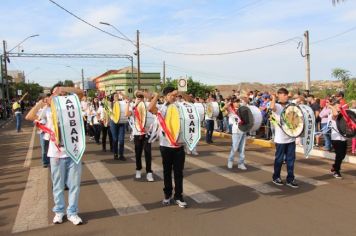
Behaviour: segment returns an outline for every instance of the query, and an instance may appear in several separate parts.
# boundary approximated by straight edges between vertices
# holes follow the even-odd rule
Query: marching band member
[[[88,115],[87,117],[88,105],[87,98],[85,95],[81,100],[81,106],[83,117],[85,132],[86,136],[88,133],[87,127],[87,123]]]
[[[115,103],[119,103],[119,94],[115,93],[113,99],[113,103],[112,101],[111,107],[113,115],[110,120],[110,128],[112,135],[113,139],[113,143],[114,159],[117,160],[126,161],[126,159],[123,154],[124,153],[124,149],[125,129],[125,123],[123,123],[119,121],[115,122],[113,118],[118,115],[120,115],[116,113],[120,113],[120,109],[113,109],[119,104],[115,104]]]
[[[135,179],[141,179],[142,161],[142,152],[144,151],[146,167],[146,177],[147,181],[152,182],[154,181],[153,175],[151,167],[152,159],[151,145],[148,141],[150,137],[148,132],[150,128],[148,122],[145,122],[146,125],[138,128],[133,124],[132,131],[134,139],[135,150],[136,166],[136,172]],[[138,122],[141,122],[142,117],[138,117],[141,115],[137,109],[137,105],[141,102],[144,102],[144,94],[140,91],[136,91],[135,94],[136,99],[134,103],[130,103],[128,99],[126,106],[125,115],[135,123],[134,119],[139,119]]]
[[[105,152],[107,151],[106,147],[106,143],[107,135],[109,138],[110,149],[111,153],[113,151],[113,147],[112,134],[110,128],[110,116],[108,111],[104,109],[104,103],[108,101],[106,99],[105,97],[102,101],[98,111],[100,114],[100,121],[102,125],[102,151]]]
[[[101,117],[100,110],[100,106],[98,98],[94,98],[94,100],[91,109],[92,121],[94,133],[94,139],[97,145],[98,144],[99,146],[100,142],[101,127],[100,118]]]
[[[209,144],[213,143],[212,139],[214,130],[214,118],[206,114],[205,116],[206,130],[206,143]],[[208,101],[206,102],[215,102],[216,100],[216,96],[214,95],[209,95]]]
[[[187,203],[183,200],[183,173],[185,158],[184,146],[176,143],[171,143],[169,138],[169,134],[166,134],[161,128],[161,132],[159,133],[160,145],[160,150],[162,158],[163,169],[164,175],[164,198],[162,202],[163,205],[170,205],[174,198],[175,203],[180,207],[184,208],[187,207]],[[155,95],[150,104],[148,110],[152,113],[162,117],[164,120],[169,104],[175,104],[178,93],[173,87],[167,87],[163,89],[163,94],[165,98],[165,103],[161,107],[159,111],[156,105],[159,98],[159,94],[155,94]],[[173,199],[172,198],[172,193],[173,189],[172,184],[172,168],[174,173],[175,191]]]
[[[43,131],[41,130],[39,130],[40,137],[41,153],[43,167],[46,168],[49,166],[49,159],[47,155],[49,143],[49,135]],[[49,94],[46,96],[41,98],[42,101],[44,105],[37,113],[37,121],[44,125],[47,125],[47,121],[46,116],[47,110],[50,109],[50,94]]]
[[[329,104],[328,106],[331,110],[331,115],[330,113],[329,119],[331,123],[331,140],[333,147],[335,151],[335,160],[331,170],[332,173],[335,178],[340,179],[342,178],[341,171],[340,173],[341,167],[342,161],[343,161],[346,155],[347,151],[347,139],[340,134],[336,124],[336,120],[339,114],[340,110],[339,108],[340,104],[337,104],[333,105]]]
[[[67,219],[75,225],[82,224],[82,220],[78,215],[78,205],[82,167],[81,161],[77,164],[67,154],[63,147],[58,147],[54,141],[50,138],[48,152],[47,156],[50,158],[52,186],[52,188],[54,203],[53,211],[55,215],[53,219],[53,224],[60,224],[63,222],[63,218],[65,214],[65,201],[64,190],[65,184],[69,187],[68,196]],[[70,87],[59,87],[55,85],[52,90],[52,95],[65,95],[69,93],[75,93],[80,97],[83,95],[82,90]],[[33,121],[36,120],[36,114],[40,108],[43,108],[45,104],[41,101],[30,110],[25,119]],[[54,126],[52,118],[52,110],[47,108],[46,113],[47,126],[50,130],[54,130]]]
[[[295,139],[288,136],[284,133],[280,126],[276,125],[275,128],[275,132],[274,141],[276,145],[276,149],[274,166],[273,183],[281,187],[284,184],[282,180],[280,175],[284,157],[287,165],[287,171],[288,173],[286,181],[287,181],[287,185],[293,188],[297,188],[300,186],[295,182],[294,170],[295,156],[296,158],[295,150],[296,148]],[[270,105],[270,109],[274,112],[277,119],[280,120],[280,116],[282,112],[284,107],[288,104],[288,90],[284,88],[280,88],[277,92],[278,101],[279,103],[276,102],[276,96],[272,94],[272,100]]]
[[[222,110],[225,111],[227,110],[229,112],[228,117],[229,115],[229,124],[232,125],[232,146],[227,165],[228,168],[231,169],[233,168],[234,155],[237,151],[239,153],[238,168],[242,170],[247,170],[246,166],[245,165],[245,152],[246,136],[246,132],[241,131],[239,128],[239,124],[241,121],[238,115],[238,109],[240,106],[240,99],[235,98],[230,101],[231,102],[226,103]]]

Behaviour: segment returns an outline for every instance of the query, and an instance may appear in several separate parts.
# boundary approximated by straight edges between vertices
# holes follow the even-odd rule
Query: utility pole
[[[165,85],[166,81],[166,77],[165,70],[166,68],[165,61],[163,61],[163,85]]]
[[[84,87],[85,89],[84,84],[84,72],[83,67],[81,71],[82,81],[82,88],[84,92]]]
[[[306,91],[309,95],[310,89],[310,82],[311,84],[310,77],[310,60],[309,43],[309,32],[308,30],[304,32],[305,42],[305,50],[306,56],[305,54],[306,62]]]
[[[7,71],[7,59],[6,46],[6,42],[7,41],[3,40],[3,53],[4,69],[3,67],[4,71],[3,76],[6,83],[6,95],[8,101],[10,99],[9,92],[9,85]]]
[[[137,67],[138,71],[137,76],[137,82],[138,90],[140,90],[140,79],[141,75],[140,70],[140,48],[139,37],[139,33],[140,33],[138,29],[137,31],[137,43],[136,41],[137,53],[136,51],[137,55]]]
[[[3,109],[2,114],[3,112],[2,117],[3,119],[7,119],[4,117],[6,117],[6,113],[4,112],[6,112],[5,103],[5,91],[4,78],[3,61],[3,57],[4,56],[0,55],[1,67],[1,80],[2,84],[1,86],[2,98],[1,102],[2,100],[2,105]]]

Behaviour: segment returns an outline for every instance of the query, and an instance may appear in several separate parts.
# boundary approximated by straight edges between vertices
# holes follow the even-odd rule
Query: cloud
[[[108,5],[89,9],[87,9],[84,14],[77,13],[81,18],[96,26],[103,28],[106,27],[99,24],[100,21],[109,22],[115,22],[119,21],[123,24],[125,21],[125,10],[120,7],[113,5]],[[96,30],[82,22],[77,20],[73,18],[71,25],[63,27],[60,33],[62,37],[70,38],[83,37],[92,35]]]

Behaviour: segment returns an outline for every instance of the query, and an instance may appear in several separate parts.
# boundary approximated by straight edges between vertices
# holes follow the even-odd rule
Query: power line
[[[56,2],[52,0],[48,0],[66,12],[79,20],[84,23],[104,33],[113,37],[126,41],[133,42],[130,39],[124,38],[111,33],[100,28],[92,24],[78,16],[72,12],[68,10]]]
[[[290,42],[301,38],[299,37],[294,37],[289,39],[270,44],[258,47],[240,50],[222,52],[210,53],[198,53],[180,52],[167,50],[156,47],[145,43],[140,43],[143,45],[150,48],[167,54],[171,54],[189,56],[217,56],[230,55],[234,54],[247,52],[259,50],[266,48],[272,47]],[[65,8],[54,1],[52,0],[48,0],[51,2],[74,17],[86,24],[96,29],[113,37],[132,42],[130,39],[120,37],[104,30],[96,26],[81,18]]]
[[[347,30],[336,34],[325,38],[323,39],[318,40],[310,43],[313,44],[317,44],[323,42],[339,37],[352,31],[356,30],[356,26],[353,27],[348,29]]]
[[[218,56],[229,55],[234,54],[247,52],[259,50],[267,48],[272,47],[283,44],[288,43],[297,39],[300,39],[300,37],[296,36],[298,37],[289,38],[289,39],[270,44],[265,45],[253,48],[239,50],[222,52],[208,53],[197,53],[181,52],[171,51],[163,49],[158,48],[145,43],[142,43],[142,46],[143,45],[150,48],[167,54],[171,54],[189,56]]]

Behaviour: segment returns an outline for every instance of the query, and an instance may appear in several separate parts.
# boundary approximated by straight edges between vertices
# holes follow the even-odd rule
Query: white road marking
[[[281,190],[264,183],[248,178],[245,176],[241,174],[231,172],[227,170],[216,166],[207,162],[194,158],[187,158],[186,161],[201,168],[207,169],[217,174],[235,182],[253,189],[261,193],[270,193],[277,192],[281,191]]]
[[[25,190],[22,197],[15,221],[12,231],[12,233],[16,233],[31,230],[49,227],[48,218],[48,169],[40,167],[31,167],[30,170]]]
[[[196,185],[189,181],[185,179],[183,179],[184,192],[186,196],[190,197],[191,198],[198,203],[207,203],[219,201],[221,200],[217,197],[213,195]],[[163,179],[163,171],[162,167],[153,162],[152,163],[152,167],[154,171],[154,174],[158,176],[162,179]],[[127,145],[124,147],[134,153],[134,149]],[[133,157],[132,160],[136,160]]]
[[[119,215],[123,216],[128,215],[144,213],[149,212],[145,208],[127,189],[104,165],[104,164],[99,161],[85,161],[85,164],[93,175],[108,198]]]

